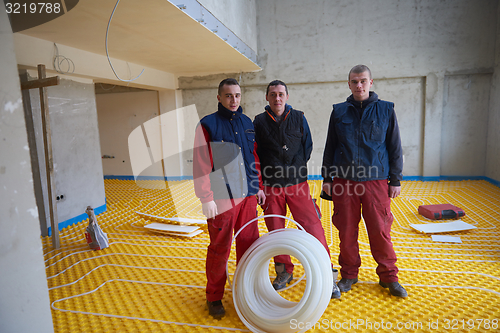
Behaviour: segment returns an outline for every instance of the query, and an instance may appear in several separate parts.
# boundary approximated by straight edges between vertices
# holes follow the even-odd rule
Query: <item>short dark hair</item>
[[[353,67],[349,72],[348,77],[348,82],[350,79],[350,74],[352,73],[359,74],[364,72],[368,72],[369,73],[370,81],[372,78],[371,70],[365,65],[360,64]]]
[[[283,81],[279,80],[272,80],[268,85],[266,90],[266,94],[267,96],[269,92],[269,88],[272,86],[276,86],[281,85],[285,87],[286,94],[288,95],[288,90],[286,85]]]
[[[227,78],[223,80],[222,80],[219,85],[218,90],[218,94],[220,97],[222,87],[225,85],[236,85],[240,86],[237,80],[233,78]]]

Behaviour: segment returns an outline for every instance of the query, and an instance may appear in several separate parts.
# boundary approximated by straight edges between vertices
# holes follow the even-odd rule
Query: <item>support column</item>
[[[444,73],[429,73],[426,78],[425,91],[424,139],[423,156],[422,168],[424,177],[439,177],[441,168],[441,138],[443,109],[444,93]]]
[[[165,175],[171,178],[181,176],[182,165],[181,158],[182,154],[178,149],[178,138],[177,115],[175,111],[177,107],[176,95],[176,91],[172,90],[158,91],[159,97],[160,120],[162,129],[161,131],[163,159],[163,166]]]

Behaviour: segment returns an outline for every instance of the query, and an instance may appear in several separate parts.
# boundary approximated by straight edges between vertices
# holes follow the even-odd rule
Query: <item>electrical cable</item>
[[[57,72],[61,74],[73,74],[75,70],[75,66],[73,61],[70,59],[66,57],[59,54],[59,51],[57,46],[55,42],[54,44],[55,50],[55,54],[53,60],[53,66],[56,71]],[[61,64],[62,66],[63,62],[67,62],[67,70],[65,71],[64,72],[61,68]]]
[[[239,234],[246,226],[263,217],[281,217],[294,223],[302,230],[292,229],[278,229],[265,234],[254,242],[241,258],[235,271],[232,285],[229,277],[227,264],[226,271],[228,281],[232,289],[234,306],[242,322],[253,332],[296,332],[292,327],[292,320],[302,324],[303,329],[298,332],[304,332],[315,324],[323,314],[329,304],[333,287],[333,278],[330,258],[323,245],[313,236],[308,233],[295,221],[284,216],[271,214],[257,217],[246,223],[233,237],[233,242]],[[305,289],[302,298],[298,303],[285,299],[274,290],[269,277],[269,267],[270,261],[275,255],[287,254],[295,257],[300,261],[307,277]]]
[[[117,85],[114,85],[110,88],[103,88],[105,87],[101,84],[103,83],[99,83],[101,87],[102,90],[107,91],[113,90],[116,86]]]
[[[106,33],[105,42],[105,46],[107,58],[113,72],[117,78],[121,81],[127,82],[131,82],[137,79],[143,74],[145,69],[143,69],[139,75],[133,79],[127,80],[121,79],[116,72],[112,64],[111,60],[109,56],[108,45],[108,39],[109,29],[111,21],[112,18],[120,0],[117,0],[108,22]]]

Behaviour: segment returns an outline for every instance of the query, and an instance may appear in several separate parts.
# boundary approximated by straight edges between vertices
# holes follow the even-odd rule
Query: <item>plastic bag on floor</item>
[[[89,217],[89,224],[86,229],[85,236],[87,242],[90,248],[94,250],[101,250],[109,247],[109,241],[106,233],[104,233],[98,224],[92,207],[88,205],[86,212]]]

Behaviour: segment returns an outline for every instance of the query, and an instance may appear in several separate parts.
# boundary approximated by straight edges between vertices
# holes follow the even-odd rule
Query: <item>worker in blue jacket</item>
[[[209,314],[216,319],[221,319],[226,314],[222,301],[225,290],[226,278],[226,267],[231,250],[233,233],[242,230],[236,240],[236,262],[238,263],[246,251],[259,236],[258,226],[255,222],[242,229],[246,223],[257,216],[257,204],[264,204],[265,200],[256,150],[255,135],[252,120],[244,114],[241,105],[241,87],[235,79],[229,78],[220,81],[217,98],[219,102],[217,111],[202,118],[196,130],[193,154],[193,173],[195,194],[200,199],[203,214],[207,217],[207,225],[210,241],[207,251],[206,264],[206,297]]]

